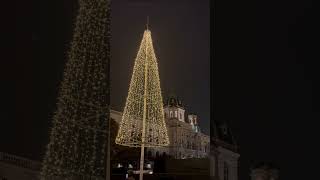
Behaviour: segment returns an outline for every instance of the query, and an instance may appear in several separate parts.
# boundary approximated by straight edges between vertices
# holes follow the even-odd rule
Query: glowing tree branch
[[[108,80],[109,62],[110,58],[109,53],[110,48],[109,41],[109,31],[110,27],[109,10],[109,0],[79,0],[80,6],[77,18],[72,42],[67,63],[65,67],[64,75],[58,99],[57,109],[53,118],[50,139],[43,162],[43,166],[41,172],[41,178],[47,180],[80,178],[85,179],[100,179],[105,176],[106,158],[105,154],[106,148],[107,130],[109,115],[109,89]]]
[[[141,147],[140,172],[140,180],[143,178],[142,174],[144,158],[144,147],[157,147],[170,145],[164,118],[163,105],[157,61],[152,44],[151,32],[147,29],[144,33],[143,37],[135,62],[127,99],[119,129],[116,139],[116,144],[133,147]]]

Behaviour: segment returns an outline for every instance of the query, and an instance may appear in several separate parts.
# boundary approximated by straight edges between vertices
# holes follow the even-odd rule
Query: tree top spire
[[[146,27],[148,31],[149,29],[149,16],[147,16],[147,20]]]

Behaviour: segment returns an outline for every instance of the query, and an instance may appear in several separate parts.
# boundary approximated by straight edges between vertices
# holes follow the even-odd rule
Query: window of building
[[[229,174],[229,168],[227,163],[225,161],[224,164],[224,174],[223,172],[224,176],[224,180],[229,180],[228,176]]]
[[[175,111],[175,117],[178,118],[177,111]]]
[[[174,117],[173,116],[173,112],[171,110],[170,112],[170,118]]]

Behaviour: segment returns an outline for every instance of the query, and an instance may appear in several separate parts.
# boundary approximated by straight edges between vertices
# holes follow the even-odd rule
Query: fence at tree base
[[[181,173],[177,174],[167,173],[156,173],[154,174],[150,174],[152,175],[146,174],[144,176],[144,180],[210,180],[210,176],[206,174],[194,174],[188,173],[190,174],[184,173],[186,174]],[[113,180],[125,180],[125,175],[112,175],[111,178]],[[139,179],[139,175],[134,175],[134,178],[137,180]]]

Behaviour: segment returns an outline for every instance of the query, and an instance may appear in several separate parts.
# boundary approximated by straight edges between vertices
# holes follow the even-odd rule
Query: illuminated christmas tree
[[[124,109],[122,118],[116,139],[116,143],[121,145],[133,147],[141,147],[140,172],[140,180],[143,178],[142,174],[144,158],[144,147],[156,147],[169,145],[169,140],[166,126],[164,118],[163,103],[161,92],[157,60],[154,52],[150,30],[146,29],[144,32],[143,37],[135,62],[125,107]]]
[[[107,0],[79,0],[79,9],[72,41],[67,63],[66,64],[57,103],[57,109],[54,115],[49,142],[43,162],[41,173],[41,178],[45,180],[66,179],[100,179],[105,176],[106,162],[106,155],[107,133],[109,114],[109,73],[110,49],[109,41],[110,39],[110,17],[109,8],[110,2]]]

